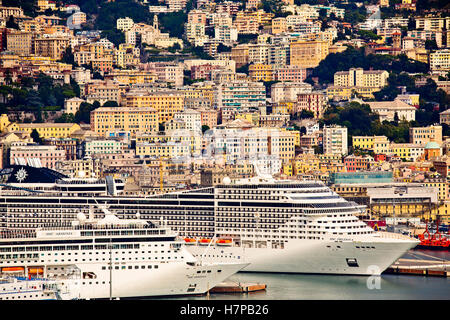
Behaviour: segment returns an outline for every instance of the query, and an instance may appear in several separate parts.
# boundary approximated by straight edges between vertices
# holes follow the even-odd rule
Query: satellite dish
[[[228,177],[224,177],[223,180],[223,184],[228,185],[231,183],[231,179],[227,176]]]
[[[86,174],[85,171],[82,170],[78,172],[78,176],[81,178],[84,178]]]

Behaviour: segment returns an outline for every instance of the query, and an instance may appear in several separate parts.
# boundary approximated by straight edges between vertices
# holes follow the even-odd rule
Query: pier
[[[266,290],[267,286],[266,284],[254,283],[244,283],[228,282],[224,282],[219,284],[213,288],[208,292],[213,293],[249,293],[258,291],[262,291]]]
[[[383,273],[390,274],[420,275],[426,276],[449,277],[450,275],[450,261],[446,260],[427,260],[405,259],[400,259]]]

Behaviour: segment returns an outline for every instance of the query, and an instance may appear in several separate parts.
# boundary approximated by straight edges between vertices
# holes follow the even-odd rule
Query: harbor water
[[[171,299],[202,300],[227,300],[231,299],[236,300],[351,300],[355,299],[364,300],[450,300],[450,277],[444,277],[383,274],[378,277],[331,275],[288,274],[266,273],[251,273],[241,272],[228,278],[226,282],[245,283],[262,283],[267,285],[267,290],[249,293],[221,294],[212,294],[208,296],[178,297]],[[450,260],[450,251],[411,250],[401,258],[422,260],[427,259],[435,261],[444,260]]]

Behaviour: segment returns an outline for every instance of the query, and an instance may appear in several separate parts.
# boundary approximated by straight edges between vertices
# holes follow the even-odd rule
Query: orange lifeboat
[[[1,269],[3,273],[4,272],[23,272],[24,270],[24,268],[22,267],[5,267]]]
[[[29,274],[43,274],[44,270],[43,272],[43,268],[37,267],[35,268],[29,268],[28,271]]]
[[[200,238],[199,243],[203,245],[208,245],[211,241],[211,239],[207,239],[203,238],[205,239],[201,239]]]
[[[232,240],[230,239],[218,239],[216,242],[217,245],[230,245],[232,244]]]
[[[196,239],[192,238],[185,238],[184,240],[186,244],[194,244],[198,241]]]

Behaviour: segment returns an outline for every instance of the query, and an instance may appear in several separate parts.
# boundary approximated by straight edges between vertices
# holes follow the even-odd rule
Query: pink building
[[[308,69],[301,68],[298,66],[288,65],[288,66],[276,68],[275,71],[275,80],[281,81],[286,82],[284,81],[300,82],[304,81],[308,75],[307,70]]]
[[[204,79],[208,81],[212,80],[211,79],[211,74],[212,70],[220,69],[222,67],[218,66],[214,66],[210,64],[205,64],[203,65],[192,66],[191,69],[191,79],[193,80],[200,79]]]
[[[327,97],[324,93],[314,92],[309,93],[299,93],[297,96],[297,101],[294,107],[294,113],[304,110],[310,111],[314,113],[315,118],[319,118],[323,115],[327,102]]]
[[[361,156],[349,155],[344,160],[344,164],[346,167],[348,172],[364,171],[369,169],[371,161],[372,163],[374,158],[370,157],[365,157]]]
[[[26,164],[30,159],[39,159],[42,166],[52,169],[56,169],[56,163],[62,161],[66,161],[66,151],[63,149],[59,149],[53,145],[18,145],[10,147],[10,163],[11,165],[23,163],[24,160]]]
[[[205,11],[197,10],[191,10],[188,15],[188,23],[194,23],[206,25],[206,13]]]

